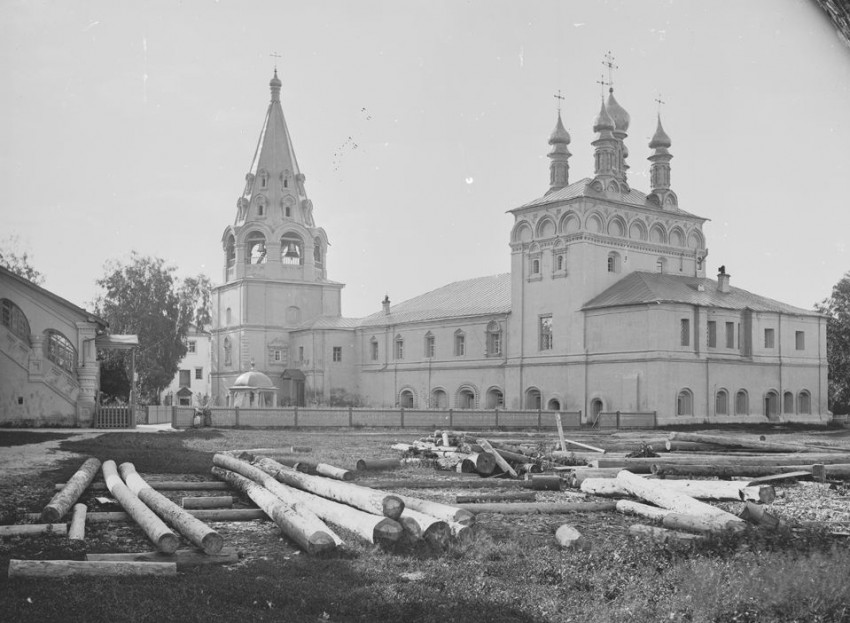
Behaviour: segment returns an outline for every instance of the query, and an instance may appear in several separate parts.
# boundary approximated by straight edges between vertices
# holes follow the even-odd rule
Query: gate
[[[135,420],[131,406],[129,405],[110,406],[96,405],[96,410],[94,420],[94,428],[135,428]]]

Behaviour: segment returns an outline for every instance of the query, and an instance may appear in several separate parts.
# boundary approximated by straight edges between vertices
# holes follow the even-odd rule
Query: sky
[[[848,183],[850,164],[850,52],[814,0],[672,0],[548,1],[458,0],[220,1],[148,2],[3,0],[0,4],[0,189],[0,240],[15,235],[52,292],[91,310],[107,260],[128,261],[131,251],[165,259],[182,277],[204,273],[220,284],[224,265],[221,236],[233,219],[269,100],[268,83],[276,63],[282,82],[281,102],[317,222],[329,237],[328,278],[343,283],[343,316],[360,317],[378,311],[385,293],[395,304],[454,281],[510,271],[510,210],[543,195],[548,188],[548,137],[555,124],[559,90],[563,121],[571,135],[570,181],[593,175],[592,120],[598,112],[606,51],[614,56],[613,82],[617,100],[629,113],[630,186],[648,193],[648,147],[659,109],[672,145],[672,184],[682,209],[706,218],[709,277],[723,263],[734,286],[810,310],[850,269]]]

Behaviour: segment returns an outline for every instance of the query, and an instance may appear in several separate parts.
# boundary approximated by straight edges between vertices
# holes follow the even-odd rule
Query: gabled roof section
[[[592,178],[584,178],[561,189],[533,200],[516,208],[510,212],[562,202],[572,199],[582,197],[597,199],[606,199],[642,208],[647,208],[657,211],[661,211],[659,207],[648,201],[648,197],[645,193],[631,188],[628,193],[616,194],[594,191],[591,186]],[[705,219],[680,209],[668,212],[672,216],[681,215]]]
[[[390,314],[378,312],[365,318],[360,322],[360,326],[383,326],[409,322],[427,321],[439,319],[508,313],[511,309],[511,288],[510,273],[489,276],[455,282],[390,307]]]
[[[305,322],[298,326],[294,331],[311,330],[353,330],[357,328],[361,321],[361,319],[338,317],[321,316]]]
[[[758,312],[771,312],[795,315],[820,316],[817,312],[796,307],[731,286],[726,293],[719,291],[717,281],[711,279],[645,272],[633,272],[622,279],[586,303],[582,309],[586,310],[635,305],[673,303],[737,310],[749,309]]]
[[[0,278],[7,278],[17,282],[22,285],[63,306],[70,311],[82,317],[85,321],[100,324],[104,329],[109,326],[107,321],[59,296],[27,279],[13,272],[0,265]]]

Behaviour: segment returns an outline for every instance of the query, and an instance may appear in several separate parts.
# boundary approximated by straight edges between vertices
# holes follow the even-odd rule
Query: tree
[[[827,316],[827,356],[829,368],[828,378],[829,386],[829,408],[834,413],[850,413],[850,271],[833,287],[831,296],[815,306],[817,311]]]
[[[20,250],[21,243],[20,238],[16,235],[8,237],[0,242],[0,264],[12,272],[33,282],[38,285],[44,284],[44,278],[43,274],[34,268],[30,262],[30,257],[28,252]]]
[[[179,292],[181,313],[189,318],[189,322],[196,325],[201,330],[212,323],[211,312],[211,291],[212,285],[210,279],[206,275],[200,274],[194,277],[185,278]]]
[[[126,265],[116,261],[106,262],[104,277],[96,282],[104,291],[96,302],[96,313],[108,321],[112,334],[138,334],[139,346],[136,356],[136,370],[139,380],[140,402],[158,404],[160,394],[170,383],[177,371],[179,362],[187,352],[185,340],[190,319],[181,303],[180,292],[175,283],[173,267],[166,266],[161,258],[143,257],[134,252]],[[107,352],[102,370],[106,377],[106,386],[121,388],[124,384],[120,378],[110,379],[110,373],[123,371],[129,380],[130,352]]]

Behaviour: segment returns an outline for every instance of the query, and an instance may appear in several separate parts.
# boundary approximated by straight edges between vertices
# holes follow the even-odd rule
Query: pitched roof
[[[645,272],[633,272],[628,275],[583,305],[583,310],[652,303],[676,303],[738,310],[749,309],[759,312],[772,312],[799,315],[820,316],[817,312],[796,307],[731,286],[728,293],[719,292],[717,281],[711,279]]]
[[[84,317],[87,322],[94,322],[108,328],[108,322],[102,318],[63,298],[2,266],[0,266],[0,277],[4,276],[20,283],[36,292],[37,292],[72,311],[77,314]]]
[[[296,330],[319,330],[330,329],[353,330],[359,325],[360,319],[353,318],[335,317],[321,316],[305,322],[298,326]]]
[[[494,275],[455,282],[395,305],[391,305],[391,313],[377,312],[361,320],[359,326],[383,326],[407,322],[426,321],[447,318],[503,313],[508,313],[511,309],[511,288],[510,273]]]

